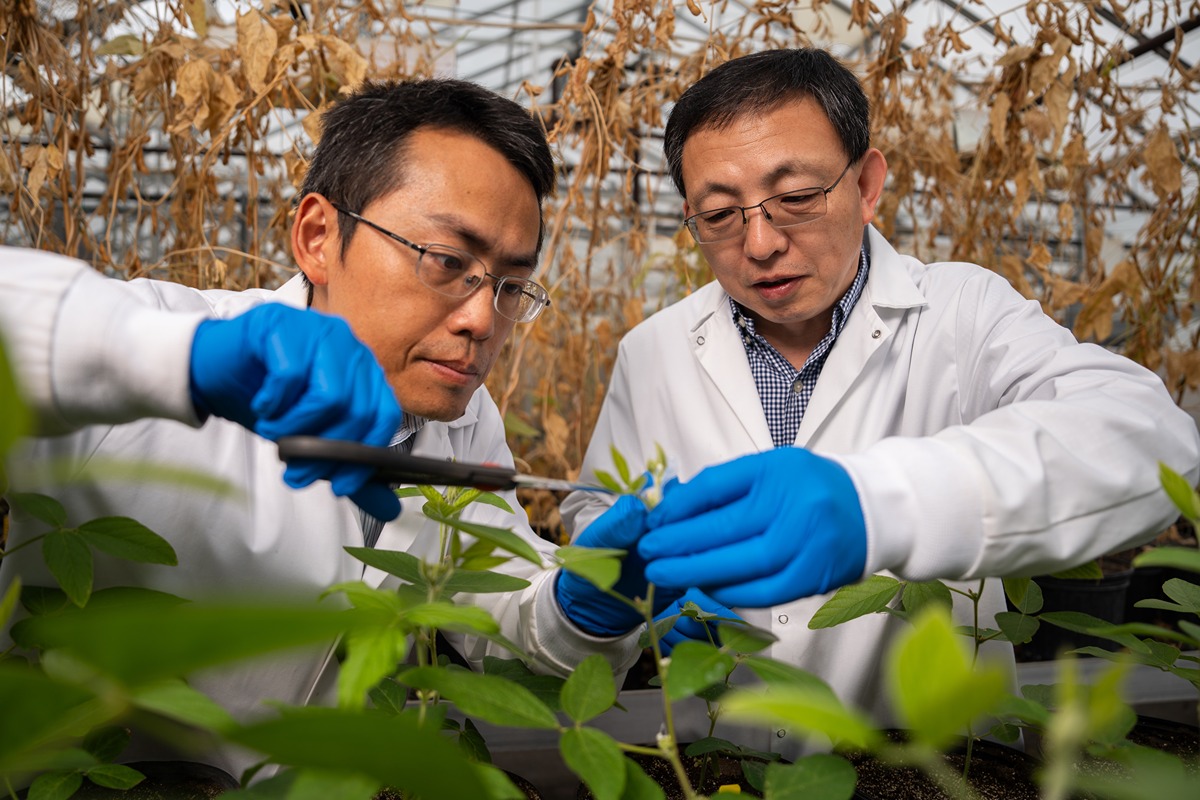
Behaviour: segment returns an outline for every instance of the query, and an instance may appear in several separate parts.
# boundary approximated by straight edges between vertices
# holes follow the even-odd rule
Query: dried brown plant
[[[1194,118],[1200,68],[1182,50],[1183,34],[1200,23],[1200,3],[1043,0],[997,16],[982,2],[945,3],[914,45],[912,0],[883,4],[854,0],[843,10],[826,0],[800,5],[784,0],[608,0],[595,3],[572,31],[577,45],[552,74],[527,76],[513,96],[542,116],[562,162],[561,190],[546,209],[548,225],[543,276],[553,293],[554,312],[517,331],[489,383],[509,422],[514,452],[531,470],[574,478],[597,414],[620,335],[649,314],[709,279],[702,258],[679,228],[676,201],[655,155],[665,110],[690,82],[726,59],[748,51],[838,40],[865,82],[872,105],[875,142],[887,154],[891,176],[878,225],[918,257],[972,260],[999,272],[1082,338],[1103,343],[1159,371],[1177,396],[1200,387],[1200,331],[1189,325],[1196,300],[1200,204]],[[300,14],[289,0],[258,0],[230,26],[208,17],[205,1],[18,0],[0,5],[0,42],[7,78],[0,93],[6,119],[0,149],[0,200],[7,205],[3,240],[80,256],[110,275],[158,277],[204,287],[275,286],[293,271],[287,251],[289,212],[324,106],[366,77],[426,76],[442,70],[454,28],[421,4],[389,0],[318,0]],[[553,536],[559,527],[555,497],[534,493],[526,497],[534,522]],[[1135,60],[1157,64],[1139,83],[1127,77]],[[1175,134],[1159,121],[1165,112],[1185,121]]]

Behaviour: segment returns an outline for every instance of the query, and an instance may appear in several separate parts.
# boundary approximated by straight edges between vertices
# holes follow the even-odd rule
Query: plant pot
[[[723,754],[711,753],[704,756],[681,756],[684,768],[695,790],[702,795],[716,795],[721,786],[737,786],[740,794],[752,797],[763,796],[744,777],[741,760]],[[663,789],[666,800],[682,800],[685,796],[669,763],[660,757],[629,753],[626,757],[636,762],[648,776]],[[585,784],[580,784],[576,793],[577,800],[593,800],[594,796]],[[699,781],[706,759],[715,759],[715,775],[711,766],[705,780]],[[764,763],[757,759],[746,759]]]
[[[1128,589],[1134,570],[1127,570],[1096,580],[1061,579],[1045,576],[1034,578],[1043,595],[1042,612],[1065,611],[1081,612],[1115,624],[1123,622]],[[1042,623],[1031,641],[1014,647],[1017,659],[1024,662],[1053,660],[1066,651],[1091,646],[1113,651],[1121,648],[1116,642],[1070,631],[1049,623]]]
[[[1038,761],[1025,753],[1008,746],[986,740],[975,740],[972,746],[967,782],[976,795],[984,800],[1039,800],[1040,791],[1033,777]],[[854,800],[946,800],[950,797],[924,773],[913,767],[899,767],[885,764],[868,754],[848,752],[842,753],[858,772],[858,782],[853,796]],[[957,775],[961,775],[966,757],[966,741],[943,755],[946,763]],[[905,741],[903,731],[889,730],[885,734],[895,742]]]

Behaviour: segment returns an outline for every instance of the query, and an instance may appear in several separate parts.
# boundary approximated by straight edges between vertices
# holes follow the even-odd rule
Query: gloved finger
[[[611,507],[597,518],[582,532],[575,543],[581,546],[625,549],[630,550],[646,531],[646,509],[644,503],[638,498],[632,495],[622,495]]]
[[[303,488],[323,478],[335,469],[336,465],[332,462],[314,459],[295,459],[287,462],[284,474],[284,483],[293,488]]]
[[[646,520],[651,529],[638,541],[638,553],[647,560],[666,558],[701,552],[734,544],[759,535],[765,530],[775,509],[758,509],[751,500],[747,499],[706,511],[688,519],[658,527],[653,524],[655,517],[652,511]]]
[[[727,545],[722,545],[697,553],[687,553],[678,556],[647,559],[645,573],[647,580],[658,586],[673,588],[699,587],[719,602],[725,603],[709,590],[713,588],[759,579],[778,571],[781,567],[779,554],[770,547],[766,537],[756,536]]]
[[[375,481],[370,481],[348,496],[358,506],[372,516],[386,522],[398,517],[401,510],[400,502],[393,491],[385,484]]]
[[[310,327],[288,326],[286,330],[277,330],[269,332],[263,345],[263,362],[265,373],[262,383],[251,402],[251,409],[258,420],[271,420],[295,406],[310,388],[309,371],[314,345]],[[283,434],[303,431],[289,431]]]
[[[335,496],[350,496],[369,483],[376,472],[370,467],[345,465],[343,464],[329,474],[328,479]]]
[[[746,496],[752,491],[759,473],[758,469],[750,469],[743,459],[709,467],[703,470],[686,483],[668,482],[661,501],[650,513],[648,524],[652,527],[658,527],[697,516],[713,509],[729,505]]]

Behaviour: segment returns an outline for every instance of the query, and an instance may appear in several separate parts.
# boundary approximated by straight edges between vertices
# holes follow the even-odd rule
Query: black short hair
[[[405,149],[410,136],[417,130],[427,128],[446,129],[473,136],[501,153],[532,184],[539,206],[554,187],[554,164],[543,126],[523,107],[477,84],[457,79],[438,78],[401,81],[367,82],[322,113],[320,137],[297,199],[316,192],[343,208],[360,211],[376,199],[400,188],[405,178]],[[342,253],[347,248],[357,226],[355,219],[339,213]],[[543,232],[540,226],[538,244],[540,252]]]
[[[696,129],[727,126],[744,115],[772,111],[785,104],[809,97],[818,103],[833,126],[849,159],[857,162],[870,147],[870,112],[868,100],[856,75],[827,51],[817,48],[798,48],[763,51],[736,58],[715,68],[686,90],[674,106],[665,129],[664,150],[670,176],[680,194],[686,196],[682,170],[682,151],[687,139]]]

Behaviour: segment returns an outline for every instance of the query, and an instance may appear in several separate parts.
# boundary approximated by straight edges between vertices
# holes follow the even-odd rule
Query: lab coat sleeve
[[[960,284],[953,314],[954,358],[962,422],[928,436],[886,438],[856,454],[835,457],[849,470],[863,503],[869,542],[867,573],[888,569],[904,579],[919,580],[1043,574],[1144,542],[1173,522],[1178,514],[1159,485],[1159,461],[1184,474],[1194,485],[1200,472],[1200,441],[1194,421],[1173,402],[1159,378],[1135,363],[1092,344],[1078,344],[1068,332],[1044,315],[1036,302],[1023,299],[998,276],[980,271],[978,278]]]
[[[539,672],[568,676],[584,658],[594,654],[603,655],[617,674],[626,671],[641,653],[638,647],[639,630],[622,637],[599,637],[588,634],[571,623],[562,612],[555,595],[555,581],[558,574],[550,559],[555,547],[532,530],[514,491],[501,494],[516,512],[512,516],[490,506],[475,504],[478,522],[511,529],[538,549],[545,566],[540,570],[530,563],[515,558],[506,565],[507,571],[530,581],[530,586],[520,592],[478,596],[477,601],[489,610],[499,623],[504,636],[517,644],[531,658],[530,667]],[[484,393],[479,423],[474,427],[479,440],[473,444],[471,460],[513,466],[512,456],[505,439],[502,421],[494,402]],[[486,641],[463,641],[458,645],[470,661],[480,664],[484,655],[507,656],[507,652]]]
[[[206,314],[198,311],[180,312],[162,309],[123,282],[103,277],[83,262],[35,250],[0,247],[0,332],[9,350],[19,384],[34,413],[38,435],[62,434],[93,424],[117,424],[145,417],[160,417],[195,425],[199,423],[189,397],[189,359],[194,330]]]

